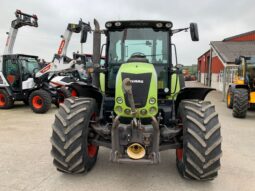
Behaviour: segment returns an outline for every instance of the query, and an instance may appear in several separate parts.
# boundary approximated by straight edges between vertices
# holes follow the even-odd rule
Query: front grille
[[[122,73],[122,82],[125,78],[129,78],[131,81],[132,87],[132,91],[134,96],[134,100],[136,108],[141,108],[145,106],[146,104],[147,99],[149,91],[151,79],[151,73],[135,74],[126,73]],[[127,95],[125,93],[125,102],[128,107],[130,107],[130,105],[128,101]]]

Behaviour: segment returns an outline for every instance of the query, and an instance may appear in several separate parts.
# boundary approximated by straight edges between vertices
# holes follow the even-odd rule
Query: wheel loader
[[[233,116],[237,118],[245,118],[248,109],[254,109],[255,103],[255,56],[251,57],[239,56],[241,57],[237,58],[235,62],[238,67],[237,75],[232,84],[230,84],[227,93],[227,107],[233,109]]]
[[[46,75],[45,75],[49,69],[49,65],[42,69],[38,61],[38,56],[29,55],[21,54],[13,54],[13,49],[19,28],[26,26],[38,27],[38,19],[36,15],[31,15],[23,12],[18,9],[15,13],[16,19],[12,21],[10,29],[5,46],[4,54],[0,58],[0,109],[8,109],[13,107],[15,101],[23,101],[27,105],[36,113],[44,113],[48,111],[52,103],[57,105],[64,100],[64,98],[71,96],[69,91],[64,88],[58,88],[52,87],[49,83],[51,79],[48,79]]]
[[[222,140],[218,115],[213,104],[204,100],[207,94],[214,89],[197,87],[184,87],[181,82],[182,75],[177,61],[176,47],[172,42],[172,36],[178,32],[190,30],[191,37],[194,42],[199,40],[197,24],[192,22],[188,28],[173,29],[173,24],[169,21],[148,21],[144,20],[122,21],[112,21],[106,22],[105,29],[101,30],[98,22],[94,20],[95,29],[93,31],[93,70],[91,70],[92,84],[77,82],[70,85],[77,93],[77,97],[68,98],[60,107],[55,116],[55,120],[52,126],[52,135],[51,139],[53,163],[58,171],[65,173],[76,174],[85,173],[91,170],[96,163],[100,146],[109,149],[110,161],[116,163],[143,164],[159,164],[161,160],[159,152],[171,149],[175,150],[177,168],[183,178],[195,180],[213,180],[217,175],[220,168],[220,159],[222,154],[221,145]],[[99,64],[102,51],[101,40],[103,34],[106,38],[105,63],[103,67]]]

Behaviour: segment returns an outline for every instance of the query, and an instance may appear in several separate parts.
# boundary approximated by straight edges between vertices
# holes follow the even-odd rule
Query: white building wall
[[[219,91],[223,91],[223,73],[218,73],[220,74],[216,73],[212,73],[211,80],[211,87],[214,88]]]
[[[201,73],[200,83],[201,82],[203,84],[205,84],[205,76],[206,74],[205,73]]]

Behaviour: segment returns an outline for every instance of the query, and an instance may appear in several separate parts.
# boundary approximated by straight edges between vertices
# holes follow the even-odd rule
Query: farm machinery
[[[247,111],[249,108],[253,109],[255,105],[255,57],[247,57],[241,56],[234,62],[238,65],[238,69],[237,76],[232,84],[230,84],[228,89],[227,96],[227,107],[233,109],[233,116],[237,118],[245,118],[246,116]]]
[[[188,28],[173,29],[173,24],[169,21],[144,21],[140,20],[130,21],[110,21],[105,24],[106,29],[101,30],[98,22],[94,19],[93,42],[93,69],[91,73],[92,79],[91,83],[78,82],[72,83],[69,87],[77,92],[77,97],[66,98],[56,114],[52,128],[52,135],[51,139],[52,147],[51,153],[53,157],[53,163],[58,170],[64,173],[78,174],[90,171],[96,163],[99,147],[105,147],[110,149],[110,161],[117,163],[146,164],[158,164],[160,160],[160,152],[171,149],[176,150],[176,164],[181,175],[187,179],[202,180],[211,180],[216,177],[220,168],[220,159],[222,154],[221,145],[222,140],[218,115],[213,104],[204,100],[207,94],[214,89],[195,87],[184,87],[181,83],[181,69],[177,63],[173,63],[173,56],[177,61],[176,46],[172,42],[172,36],[178,32],[190,30],[191,37],[194,42],[199,40],[197,24],[192,22]],[[101,40],[102,35],[106,35],[106,54],[105,63],[103,67],[99,64],[102,51]]]

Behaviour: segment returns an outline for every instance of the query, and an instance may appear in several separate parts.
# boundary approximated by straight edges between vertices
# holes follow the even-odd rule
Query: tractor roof
[[[39,57],[37,56],[32,55],[20,54],[11,54],[7,55],[3,55],[3,57],[7,58],[6,59],[10,58],[13,59],[17,59],[19,57],[26,57],[33,58],[37,59]]]
[[[171,21],[166,21],[148,20],[126,20],[124,21],[107,21],[105,25],[107,29],[111,30],[111,29],[115,30],[119,30],[127,28],[154,28],[160,30],[164,30],[168,29],[168,30],[172,28],[173,25]]]

